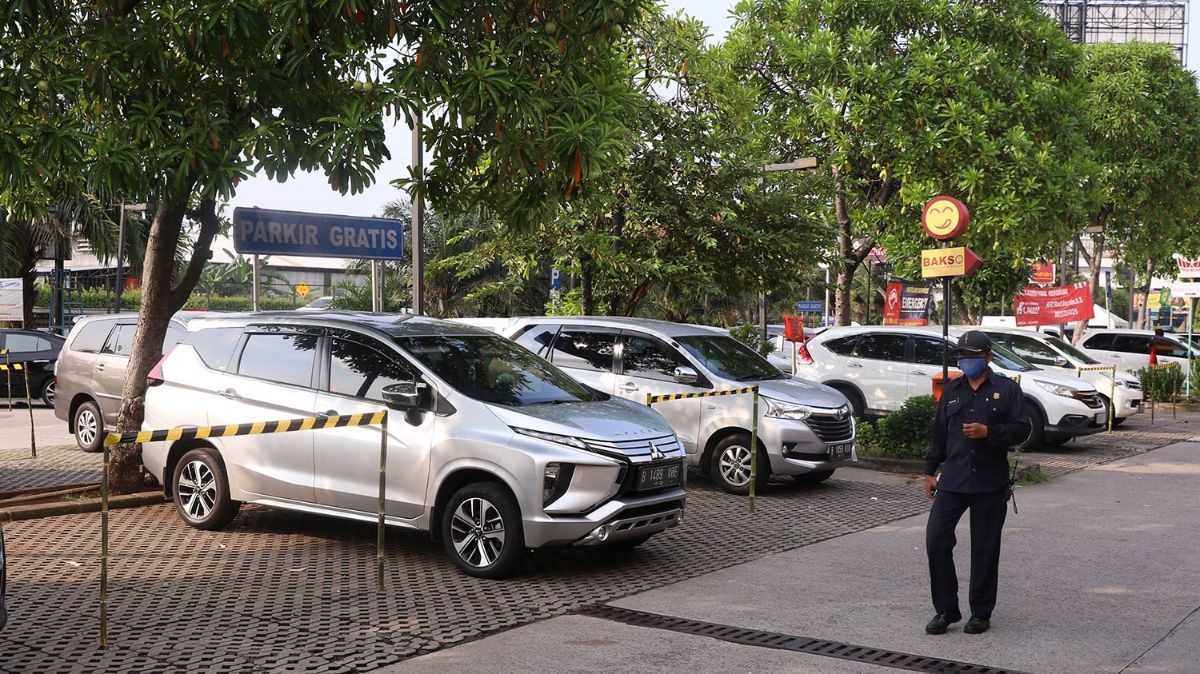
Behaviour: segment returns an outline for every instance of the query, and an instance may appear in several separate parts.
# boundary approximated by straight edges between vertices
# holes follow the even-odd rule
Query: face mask
[[[962,370],[965,376],[971,379],[977,378],[983,374],[987,368],[987,362],[986,358],[960,358],[957,363],[960,370]]]

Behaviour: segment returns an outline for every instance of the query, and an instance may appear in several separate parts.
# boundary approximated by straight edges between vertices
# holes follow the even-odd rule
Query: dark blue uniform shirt
[[[985,379],[977,390],[973,390],[965,376],[946,383],[937,408],[931,440],[926,457],[925,474],[933,476],[940,465],[942,470],[937,489],[949,492],[976,493],[1000,490],[1007,486],[1009,475],[1007,452],[1029,436],[1030,426],[1020,385],[1012,380],[992,372],[989,368]],[[975,440],[965,437],[962,428],[964,423],[980,423],[989,427],[986,439]]]

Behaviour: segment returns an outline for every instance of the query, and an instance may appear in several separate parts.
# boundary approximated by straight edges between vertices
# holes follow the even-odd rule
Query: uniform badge
[[[999,392],[995,392],[993,395],[994,399],[998,399],[997,400],[1001,398],[1001,394]]]

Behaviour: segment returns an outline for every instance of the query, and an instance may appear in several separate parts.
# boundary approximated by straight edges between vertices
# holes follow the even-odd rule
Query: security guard
[[[935,616],[924,628],[928,634],[945,634],[949,625],[962,620],[958,597],[958,583],[953,557],[956,527],[964,511],[970,509],[971,557],[971,578],[969,596],[971,616],[963,631],[970,634],[984,633],[990,626],[990,617],[996,601],[1001,534],[1005,519],[1009,480],[1007,451],[1027,438],[1031,430],[1019,384],[990,370],[991,340],[981,331],[968,331],[960,337],[957,347],[958,366],[965,376],[945,383],[937,409],[925,469],[925,492],[934,501],[927,524],[926,543]],[[940,478],[934,476],[940,465]]]

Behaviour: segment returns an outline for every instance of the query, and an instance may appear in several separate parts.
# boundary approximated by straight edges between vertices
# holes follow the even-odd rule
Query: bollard
[[[12,396],[11,357],[7,349],[3,349],[3,353],[5,357],[7,385],[8,409],[11,410],[13,406]]]
[[[24,381],[26,396],[26,401],[29,415],[30,423],[31,451],[31,458],[37,458],[35,426],[28,372],[29,368],[27,366],[22,369],[24,377]]]
[[[757,443],[759,399],[759,391],[758,386],[754,386],[752,396],[753,396],[751,430],[751,469],[749,489],[749,512],[753,514],[755,510],[757,471],[757,462],[758,450]]]
[[[377,549],[376,560],[377,592],[384,593],[384,581],[385,563],[384,559],[385,537],[385,512],[386,466],[388,439],[388,416],[385,412],[381,424],[380,474],[379,481],[377,539],[376,547]]]

